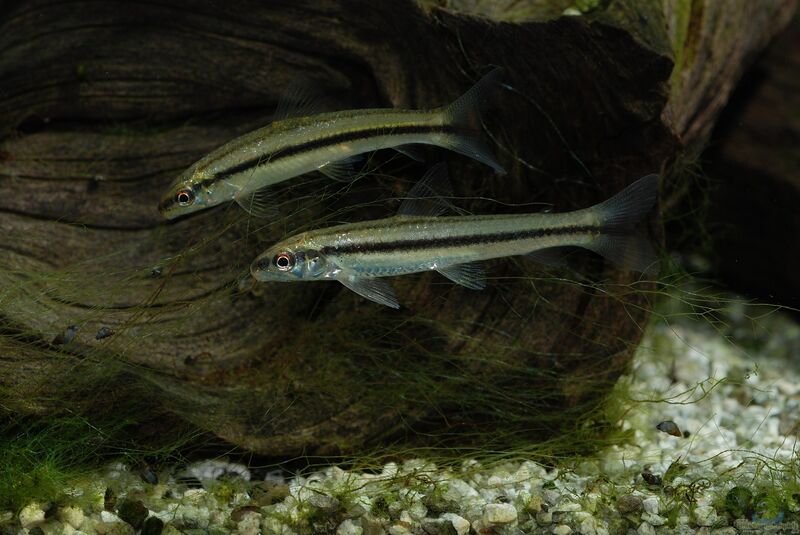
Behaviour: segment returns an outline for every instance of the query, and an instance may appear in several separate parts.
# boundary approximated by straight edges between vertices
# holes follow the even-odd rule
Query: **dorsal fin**
[[[298,117],[305,117],[325,112],[330,110],[330,102],[318,91],[310,80],[304,79],[298,79],[291,82],[282,93],[277,105],[273,120],[281,120]]]
[[[398,210],[397,215],[402,216],[423,216],[434,217],[453,209],[452,204],[444,197],[451,197],[453,193],[448,176],[446,164],[442,162],[432,166],[409,192]]]

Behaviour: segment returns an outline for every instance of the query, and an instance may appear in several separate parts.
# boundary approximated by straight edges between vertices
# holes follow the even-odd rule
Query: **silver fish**
[[[251,274],[258,281],[293,281],[336,280],[362,296],[384,305],[399,308],[393,289],[382,277],[435,270],[454,282],[472,289],[483,289],[485,285],[481,260],[527,254],[536,259],[563,246],[576,246],[589,249],[626,268],[639,271],[651,271],[655,264],[655,255],[647,240],[633,229],[652,209],[657,197],[659,177],[653,174],[641,178],[610,199],[587,209],[561,213],[437,217],[446,209],[447,203],[435,195],[449,190],[444,165],[433,167],[411,191],[395,217],[385,219],[348,224],[302,233],[277,244],[255,259],[251,266]]]
[[[176,179],[160,200],[159,211],[170,219],[233,200],[255,215],[268,215],[268,186],[318,169],[331,178],[344,181],[354,176],[350,166],[359,155],[380,149],[392,148],[409,155],[414,156],[414,143],[440,146],[471,157],[490,166],[497,172],[505,172],[480,137],[480,108],[492,90],[498,87],[503,68],[495,68],[458,99],[448,106],[431,110],[370,109],[352,110],[293,117],[311,111],[291,109],[291,105],[279,105],[278,119],[267,126],[233,140],[212,152],[194,164]]]

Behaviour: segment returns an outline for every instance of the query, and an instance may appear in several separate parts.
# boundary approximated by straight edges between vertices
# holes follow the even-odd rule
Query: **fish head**
[[[165,218],[172,219],[204,209],[219,203],[214,201],[212,186],[208,182],[213,182],[213,178],[195,164],[174,180],[166,192],[162,195],[158,207],[159,211]]]
[[[283,242],[271,248],[256,258],[251,265],[251,275],[259,282],[277,281],[284,282],[314,280],[333,276],[336,270],[328,260],[319,250],[295,243]]]

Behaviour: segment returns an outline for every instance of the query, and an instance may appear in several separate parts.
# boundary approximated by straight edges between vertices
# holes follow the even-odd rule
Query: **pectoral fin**
[[[277,217],[279,214],[274,198],[273,190],[267,187],[250,194],[246,194],[235,198],[236,203],[252,216],[259,218],[268,218]]]
[[[485,280],[485,272],[483,266],[477,262],[460,264],[438,269],[437,271],[455,283],[474,290],[482,290],[486,287]]]
[[[393,289],[390,284],[381,279],[373,278],[358,277],[354,275],[347,275],[337,279],[346,287],[365,298],[375,302],[392,308],[399,309],[400,307]]]
[[[329,178],[341,182],[349,182],[356,179],[358,176],[357,166],[363,162],[363,155],[356,155],[345,159],[328,163],[318,168],[318,170]]]
[[[421,162],[425,161],[424,155],[418,146],[414,144],[406,144],[393,147],[396,151],[416,161]]]

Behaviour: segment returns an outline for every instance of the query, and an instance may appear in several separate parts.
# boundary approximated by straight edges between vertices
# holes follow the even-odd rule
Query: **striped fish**
[[[414,144],[428,144],[443,147],[471,157],[490,166],[497,172],[505,172],[480,138],[480,107],[499,83],[503,68],[495,68],[451,105],[431,110],[415,111],[395,109],[365,109],[316,114],[302,117],[291,117],[310,110],[297,111],[288,106],[280,106],[273,123],[233,140],[212,152],[194,164],[174,181],[159,203],[160,213],[170,219],[233,200],[255,215],[269,215],[268,187],[293,177],[317,170],[337,180],[347,180],[354,176],[350,166],[359,155],[385,148],[393,148],[413,157]]]
[[[638,271],[651,271],[655,264],[655,256],[647,240],[633,229],[652,208],[657,198],[658,176],[654,174],[643,177],[609,200],[589,208],[565,213],[555,213],[438,217],[447,207],[447,203],[435,194],[445,192],[449,187],[444,166],[440,165],[433,168],[411,191],[395,217],[337,226],[303,233],[279,243],[258,257],[251,265],[251,273],[257,281],[285,281],[336,280],[367,299],[395,308],[400,308],[393,290],[383,277],[435,270],[454,282],[473,289],[483,289],[485,285],[481,261],[508,256],[527,255],[543,261],[563,246],[577,246],[592,250],[623,267]]]

